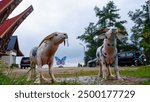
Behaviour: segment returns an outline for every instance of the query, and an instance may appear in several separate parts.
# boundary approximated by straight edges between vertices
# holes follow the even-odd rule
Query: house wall
[[[10,66],[13,64],[16,64],[16,51],[7,51],[9,52],[5,52],[9,55],[2,56],[2,60],[7,64]]]

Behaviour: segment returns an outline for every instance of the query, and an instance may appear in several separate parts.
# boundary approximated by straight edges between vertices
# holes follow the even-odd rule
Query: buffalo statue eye
[[[58,34],[55,34],[55,36],[58,36]]]

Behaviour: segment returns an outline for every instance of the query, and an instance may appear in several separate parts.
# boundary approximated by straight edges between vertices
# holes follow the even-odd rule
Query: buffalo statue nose
[[[67,39],[68,37],[68,36],[65,32],[64,35]]]

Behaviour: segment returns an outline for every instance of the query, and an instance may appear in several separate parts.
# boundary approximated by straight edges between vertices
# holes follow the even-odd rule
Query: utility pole
[[[84,56],[83,61],[84,59],[84,65],[86,65],[85,60],[85,47],[82,43],[78,43],[83,47],[84,51]]]

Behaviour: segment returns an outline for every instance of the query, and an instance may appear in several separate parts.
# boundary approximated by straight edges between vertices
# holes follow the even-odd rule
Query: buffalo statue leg
[[[53,63],[49,63],[48,67],[49,65],[49,74],[52,79],[53,84],[55,82],[57,82],[57,81],[53,73],[52,64]]]
[[[102,77],[102,68],[100,60],[99,62],[99,68],[98,77]]]
[[[37,62],[37,71],[36,69],[37,74],[36,78],[35,83],[38,83],[43,84],[43,80],[46,81],[47,81],[46,77],[45,79],[43,75],[42,65],[42,61],[40,57],[38,57]]]
[[[108,70],[108,78],[113,79],[114,77],[114,76],[111,71],[110,66],[110,65],[107,66]]]
[[[34,79],[36,76],[36,67],[35,63],[32,63],[31,68],[31,79]]]
[[[102,77],[105,81],[107,79],[106,72],[107,74],[107,69],[105,64],[102,64]]]
[[[32,61],[30,66],[31,68],[29,71],[28,81],[29,80],[34,80],[36,76],[36,69],[35,71],[36,67],[35,65]]]
[[[119,80],[123,80],[120,76],[118,66],[118,57],[116,55],[115,60],[115,65],[114,69],[116,74],[117,79]]]

